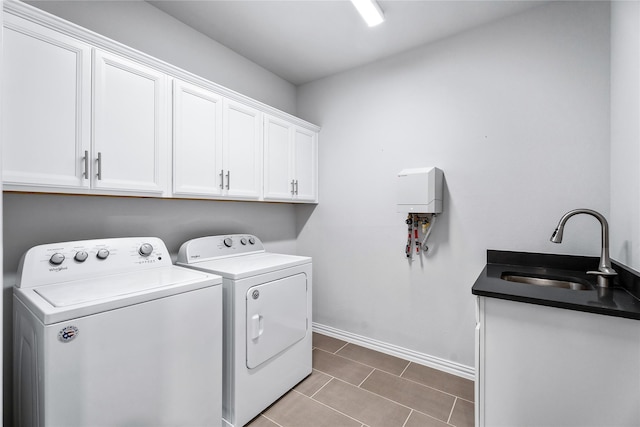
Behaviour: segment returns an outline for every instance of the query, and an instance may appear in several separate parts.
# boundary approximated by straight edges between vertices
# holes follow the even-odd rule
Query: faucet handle
[[[599,270],[593,271],[587,271],[587,274],[598,275],[608,277],[612,277],[617,275],[618,274],[613,268],[609,267],[600,267]]]

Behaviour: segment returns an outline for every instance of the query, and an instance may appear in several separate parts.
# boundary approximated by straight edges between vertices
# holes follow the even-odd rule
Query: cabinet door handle
[[[227,171],[226,177],[227,179],[226,189],[229,190],[230,188],[230,171]]]
[[[295,180],[292,180],[291,183],[291,192],[292,196],[295,195]]]
[[[220,188],[221,190],[224,189],[224,170],[222,169],[219,175],[220,175],[220,181],[221,179]]]
[[[97,161],[97,179],[100,180],[102,179],[102,156],[101,152],[98,152]]]
[[[298,180],[295,180],[295,195],[298,195]]]
[[[87,150],[85,150],[83,159],[84,161],[84,171],[83,175],[84,179],[88,179],[89,177],[89,154]]]

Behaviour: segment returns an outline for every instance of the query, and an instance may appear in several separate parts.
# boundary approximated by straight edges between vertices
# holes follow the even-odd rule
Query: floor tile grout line
[[[458,398],[456,397],[453,404],[447,421],[447,424],[450,424],[450,421],[452,417]]]
[[[402,426],[402,427],[406,427],[406,425],[409,419],[410,419],[412,414],[413,414],[414,410],[412,407],[404,422]]]
[[[404,378],[397,374],[376,366],[371,365],[355,359],[348,357],[335,353],[331,353],[330,351],[321,349],[322,348],[316,348],[316,349],[341,358],[346,360],[351,361],[370,368],[375,369],[393,376]],[[403,374],[406,369],[406,367],[404,367]],[[407,361],[409,365],[412,362]],[[336,351],[340,351],[342,349]],[[320,371],[323,372],[325,371]]]
[[[461,399],[467,401],[471,403],[475,403],[472,401],[470,401],[450,392],[443,390],[440,389],[433,386],[430,386],[421,382],[414,380],[410,378],[402,377],[398,377],[400,378],[411,382],[415,384],[423,386],[442,393],[453,397],[457,399]]]
[[[275,424],[279,427],[284,427],[281,424],[270,418],[263,413],[261,413],[260,416],[262,416],[271,422]]]
[[[350,344],[347,342],[345,342],[345,344],[339,348],[339,349],[332,353],[335,355],[337,355],[337,353],[348,345]]]
[[[337,409],[318,400],[303,394],[296,390],[292,390],[297,393],[298,393],[303,396],[312,400],[317,403],[338,413],[343,415],[348,418],[353,420],[361,424],[361,425],[365,425],[362,421],[342,412]]]
[[[323,389],[331,382],[337,378],[335,377],[330,376],[330,379],[317,390],[311,395],[307,397],[309,397],[313,399],[315,395],[321,391]]]
[[[361,388],[362,384],[371,376],[376,369],[377,368],[372,368],[371,372],[356,386],[359,388]]]
[[[413,362],[409,361],[406,362],[408,362],[404,369],[403,370],[403,371],[397,376],[402,377],[402,375],[406,372],[409,367]],[[400,360],[404,360],[406,359],[402,359]]]

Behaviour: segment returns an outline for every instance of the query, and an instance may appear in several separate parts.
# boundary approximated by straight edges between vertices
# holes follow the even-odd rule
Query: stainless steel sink
[[[512,282],[523,283],[532,285],[552,287],[576,290],[594,290],[593,286],[579,279],[571,278],[563,278],[548,276],[527,275],[513,272],[503,272],[500,279]]]

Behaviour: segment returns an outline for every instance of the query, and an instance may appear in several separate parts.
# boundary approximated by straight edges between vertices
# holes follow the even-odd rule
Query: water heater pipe
[[[431,233],[434,224],[436,220],[437,214],[433,213],[431,217],[428,228],[426,232],[423,237],[422,242],[421,240],[420,245],[422,248],[423,252],[427,252],[429,248],[426,244],[426,242]]]

